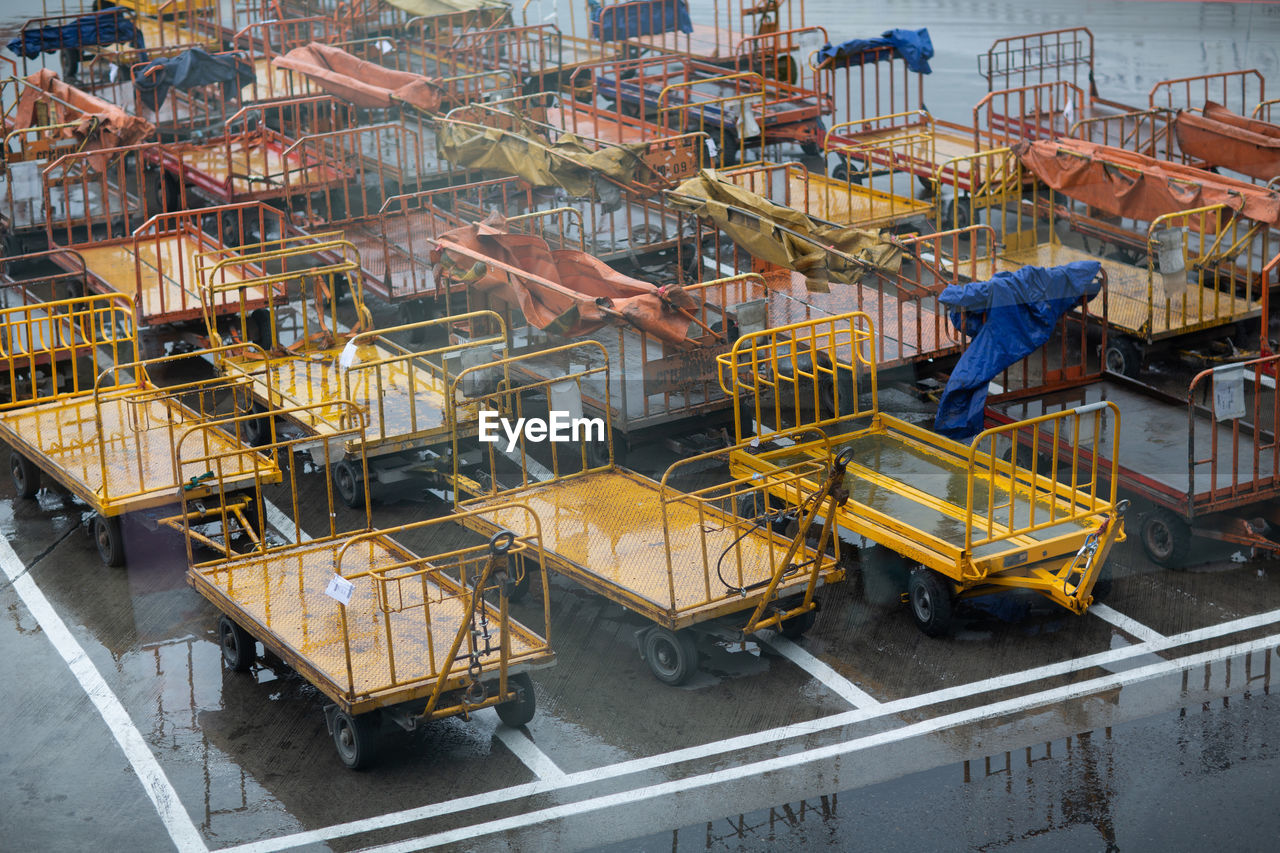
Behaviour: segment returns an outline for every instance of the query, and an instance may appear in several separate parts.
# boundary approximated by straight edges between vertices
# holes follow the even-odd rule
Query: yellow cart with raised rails
[[[261,405],[293,412],[285,420],[305,433],[327,439],[346,431],[346,411],[335,401],[350,400],[359,406],[367,421],[362,434],[345,440],[346,457],[331,466],[335,484],[345,504],[355,508],[364,498],[363,475],[386,488],[413,482],[440,484],[453,472],[448,452],[456,435],[475,435],[479,408],[464,397],[475,388],[458,388],[459,399],[450,398],[453,377],[465,367],[489,362],[506,354],[506,330],[499,315],[486,310],[376,330],[364,303],[358,250],[351,242],[322,235],[319,243],[309,237],[283,240],[278,248],[242,255],[231,249],[202,254],[196,261],[210,339],[218,344],[228,337],[262,345],[224,350],[216,365],[224,375],[245,378]],[[423,350],[408,349],[392,337],[408,337],[459,322],[494,329],[494,334]],[[288,286],[301,296],[302,311],[275,304],[250,311],[246,291]],[[348,282],[357,324],[345,331],[339,321],[338,293],[342,281]],[[251,440],[263,444],[275,441],[275,421],[265,417],[249,423]],[[225,274],[250,264],[262,267],[281,265],[288,269],[255,281]],[[242,308],[229,333],[220,327],[212,306],[240,303]],[[366,470],[356,463],[360,454],[370,459]]]
[[[411,732],[421,723],[494,707],[504,724],[519,727],[531,721],[537,704],[529,672],[555,662],[547,636],[551,604],[543,595],[540,633],[513,619],[508,595],[528,566],[543,565],[537,517],[526,507],[505,504],[501,510],[520,516],[522,535],[497,530],[487,543],[420,558],[395,540],[406,533],[431,538],[435,528],[461,520],[447,516],[380,530],[372,528],[368,499],[351,527],[342,526],[333,490],[325,487],[323,497],[306,494],[295,465],[288,468],[289,505],[270,528],[265,522],[268,506],[260,478],[254,485],[251,540],[237,548],[238,539],[206,530],[225,526],[226,518],[200,511],[188,493],[183,494],[183,513],[171,520],[188,534],[189,582],[220,611],[218,636],[226,666],[235,671],[247,671],[255,664],[257,642],[312,683],[331,701],[324,713],[340,759],[351,769],[367,768],[376,760],[382,724],[387,720]],[[255,453],[244,448],[232,454],[210,453],[196,433],[181,436],[175,453],[184,465],[217,471]],[[361,407],[338,399],[326,406],[345,409],[345,427],[321,445],[319,464],[326,469],[338,460],[347,441],[361,448]],[[315,441],[308,436],[282,439],[260,449],[274,458],[286,458]],[[240,416],[222,424],[234,432],[252,417]],[[319,525],[312,538],[302,529],[305,522]],[[299,411],[284,411],[281,416],[306,420]]]
[[[1123,540],[1125,502],[1117,502],[1115,480],[1105,484],[1094,459],[1079,454],[1079,436],[1090,435],[1094,446],[1109,431],[1114,460],[1120,428],[1118,408],[1111,402],[1094,403],[986,430],[967,446],[878,411],[873,329],[868,315],[852,313],[742,336],[720,360],[721,381],[735,399],[735,437],[740,443],[731,455],[731,472],[738,478],[764,477],[805,459],[826,460],[834,448],[849,460],[841,485],[849,497],[835,512],[839,532],[883,545],[919,565],[910,574],[906,596],[918,626],[932,637],[950,631],[953,599],[1013,589],[1032,590],[1078,614],[1088,610],[1098,576],[1114,542]],[[1021,466],[1014,445],[1038,446],[1042,436],[1060,448],[1054,467],[1072,472],[1063,482]],[[803,425],[826,433],[821,441],[795,441],[787,431]],[[785,499],[789,494],[772,488],[775,497]]]
[[[814,623],[817,587],[843,579],[837,545],[827,524],[812,547],[805,539],[819,513],[832,519],[842,461],[816,455],[767,472],[685,491],[674,484],[685,479],[705,484],[707,467],[727,464],[729,451],[713,451],[678,461],[657,481],[613,465],[607,409],[601,418],[580,419],[584,397],[609,379],[607,351],[598,341],[587,340],[545,350],[538,357],[560,359],[565,367],[558,376],[517,387],[506,386],[475,401],[512,422],[547,415],[548,427],[554,430],[556,412],[597,425],[567,428],[568,442],[549,444],[550,469],[529,453],[539,430],[524,429],[513,442],[505,437],[487,447],[488,475],[484,484],[456,475],[460,523],[487,536],[502,530],[528,533],[526,507],[540,520],[544,566],[654,623],[636,634],[641,653],[658,679],[673,686],[683,683],[698,670],[698,637],[707,636],[739,644],[759,629],[774,628],[789,636],[799,636]],[[795,532],[776,533],[789,519],[740,517],[736,508],[766,502],[771,491],[786,496],[787,506],[800,507],[794,514]],[[589,451],[592,442],[608,443],[608,455]],[[508,359],[512,375],[518,373],[519,356]],[[455,388],[466,382],[470,368],[455,378]],[[606,458],[605,464],[591,464],[598,455]]]
[[[256,480],[279,481],[281,472],[270,460],[253,452],[240,433],[226,433],[208,423],[229,410],[249,412],[251,403],[247,383],[235,377],[198,380],[160,387],[150,379],[149,372],[167,369],[194,355],[186,354],[134,362],[134,305],[124,295],[92,295],[0,310],[0,341],[25,340],[27,348],[13,363],[31,362],[25,383],[13,371],[8,395],[0,404],[0,438],[10,446],[10,471],[17,496],[33,499],[46,479],[57,484],[92,508],[91,533],[103,562],[112,566],[124,565],[127,543],[121,520],[130,515],[147,520],[184,498],[207,500],[216,488],[229,496]],[[240,464],[219,466],[217,470],[175,463],[174,446],[182,433],[196,434],[210,454],[231,454]],[[245,499],[235,498],[226,510],[243,526]],[[50,371],[48,381],[29,381],[39,363]]]

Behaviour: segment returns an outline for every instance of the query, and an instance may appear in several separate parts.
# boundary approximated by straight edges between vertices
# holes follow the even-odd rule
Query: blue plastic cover
[[[951,322],[971,340],[948,379],[935,419],[934,430],[942,435],[961,440],[970,438],[984,429],[984,411],[988,384],[999,372],[1035,351],[1048,340],[1058,319],[1083,298],[1091,298],[1100,291],[1099,261],[1078,261],[1052,268],[1026,266],[1012,272],[999,272],[989,281],[947,286],[938,299],[951,309]],[[966,325],[960,329],[962,308]]]
[[[157,112],[164,102],[171,87],[186,91],[198,86],[214,83],[222,83],[224,96],[228,98],[237,97],[240,90],[254,81],[256,76],[253,62],[244,54],[236,54],[213,56],[201,47],[195,47],[174,57],[156,58],[135,73],[134,86],[138,102]]]
[[[124,9],[114,8],[83,16],[66,25],[40,27],[23,31],[5,46],[13,53],[33,60],[44,52],[53,52],[64,49],[98,46],[125,42],[136,48],[145,47],[142,33],[124,13]]]
[[[835,46],[828,43],[818,53],[819,66],[824,67],[843,67],[863,64],[871,57],[867,52],[877,48],[893,47],[896,53],[904,59],[909,70],[925,74],[932,73],[928,61],[935,54],[927,28],[917,30],[895,29],[884,32],[879,38],[863,39],[854,39]]]
[[[602,6],[598,0],[590,0],[589,4],[592,37],[604,42],[624,40],[636,37],[675,31],[691,33],[693,29],[688,10],[687,0],[632,0]]]

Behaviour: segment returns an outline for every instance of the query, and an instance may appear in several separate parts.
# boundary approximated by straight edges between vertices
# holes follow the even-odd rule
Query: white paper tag
[[[339,575],[335,573],[330,580],[325,590],[326,595],[336,600],[345,606],[349,604],[350,599],[354,589],[354,584]]]
[[[108,77],[110,82],[115,83],[119,75],[119,65],[111,64],[108,71]]]
[[[349,370],[355,362],[357,357],[357,349],[354,339],[348,341],[341,353],[339,359],[339,367],[344,370]]]
[[[1246,413],[1244,386],[1245,368],[1241,365],[1227,365],[1215,368],[1213,381],[1215,417],[1219,421],[1244,417]]]
[[[392,51],[393,47],[392,43],[386,39],[382,39],[377,42],[377,46],[381,52],[384,55]]]

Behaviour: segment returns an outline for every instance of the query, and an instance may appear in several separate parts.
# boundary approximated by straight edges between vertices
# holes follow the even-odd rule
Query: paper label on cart
[[[1245,368],[1241,365],[1227,365],[1215,369],[1213,381],[1215,417],[1219,421],[1244,417],[1246,413],[1244,389]]]
[[[388,40],[382,39],[378,41],[377,45],[380,51],[384,55],[392,51],[393,47],[392,43]]]
[[[109,65],[108,75],[109,81],[113,83],[117,81],[119,74],[119,67],[114,64]]]
[[[334,574],[326,587],[325,592],[328,596],[336,600],[345,606],[348,605],[354,590],[354,584],[339,575]]]

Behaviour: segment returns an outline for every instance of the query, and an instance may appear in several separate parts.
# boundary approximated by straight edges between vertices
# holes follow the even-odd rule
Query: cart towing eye
[[[504,529],[493,534],[490,538],[488,543],[491,554],[493,572],[501,586],[503,596],[509,598],[513,590],[515,582],[508,571],[505,556],[514,544],[516,539],[516,533]],[[497,563],[501,559],[501,566]]]

